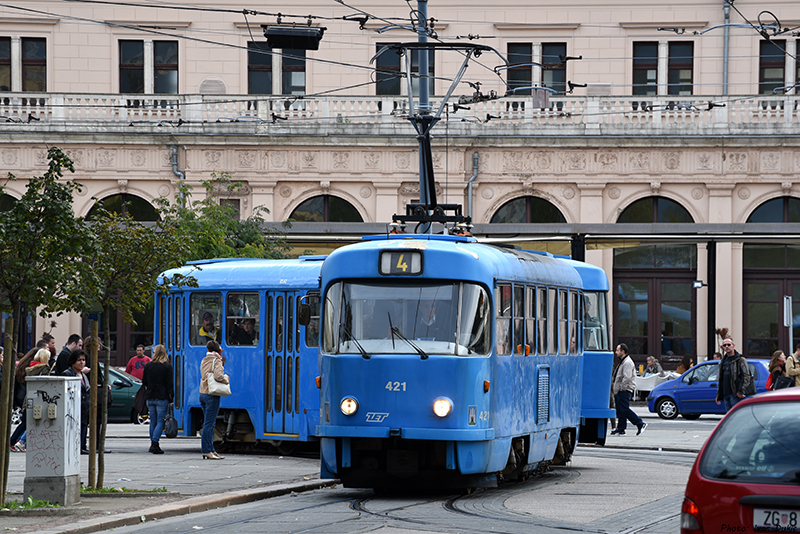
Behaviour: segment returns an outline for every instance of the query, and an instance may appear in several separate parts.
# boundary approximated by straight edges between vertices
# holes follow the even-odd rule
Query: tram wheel
[[[296,442],[282,442],[276,446],[277,450],[282,455],[286,456],[294,454],[297,450],[298,446]]]

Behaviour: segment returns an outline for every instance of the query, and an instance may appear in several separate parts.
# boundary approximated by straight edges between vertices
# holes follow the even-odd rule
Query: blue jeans
[[[158,443],[165,426],[165,418],[167,414],[169,404],[167,400],[147,400],[146,402],[148,409],[150,424],[149,431],[151,441]]]
[[[620,391],[615,396],[616,415],[618,420],[617,423],[617,430],[624,432],[626,429],[628,420],[637,427],[641,427],[643,423],[642,419],[630,408],[630,402],[633,394],[629,391]]]
[[[732,409],[741,399],[734,394],[729,395],[723,395],[723,402],[725,407],[726,413]]]
[[[207,394],[199,394],[200,403],[203,410],[204,418],[203,427],[201,437],[201,452],[204,453],[214,452],[213,439],[213,433],[216,421],[217,415],[219,411],[221,397]]]

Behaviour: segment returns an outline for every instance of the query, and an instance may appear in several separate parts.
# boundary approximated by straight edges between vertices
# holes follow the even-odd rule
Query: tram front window
[[[488,293],[480,285],[465,283],[450,283],[412,286],[396,284],[360,284],[339,282],[330,287],[326,295],[324,317],[323,350],[329,353],[405,354],[422,351],[426,354],[453,354],[461,356],[485,355],[489,352],[491,331]]]
[[[586,291],[583,296],[584,300],[583,312],[584,346],[584,351],[606,351],[610,350],[606,301],[606,294],[599,292],[590,292]]]

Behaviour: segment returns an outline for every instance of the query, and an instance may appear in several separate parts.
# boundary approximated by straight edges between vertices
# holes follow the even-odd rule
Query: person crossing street
[[[637,437],[646,429],[647,425],[630,407],[630,403],[635,387],[635,366],[628,353],[628,346],[623,343],[616,346],[615,355],[620,361],[615,374],[612,389],[614,396],[616,408],[617,424],[616,429],[611,432],[611,435],[626,435],[627,421],[629,421],[637,427]]]

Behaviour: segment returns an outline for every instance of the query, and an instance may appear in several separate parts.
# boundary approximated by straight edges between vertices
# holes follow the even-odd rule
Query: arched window
[[[542,198],[530,196],[525,196],[510,201],[501,206],[492,217],[490,223],[566,223],[566,219],[558,208],[550,202]]]
[[[8,211],[12,208],[17,201],[17,199],[9,195],[5,194],[0,194],[0,212]]]
[[[304,201],[291,213],[290,218],[297,222],[364,222],[358,211],[354,206],[345,200],[331,195],[321,195],[310,198]]]
[[[782,197],[767,201],[756,208],[746,221],[748,223],[775,223],[790,222],[795,223],[800,222],[800,199],[792,197]]]
[[[97,202],[87,215],[87,219],[91,220],[95,214],[97,207],[101,206],[110,212],[121,214],[129,214],[134,220],[142,222],[154,222],[159,220],[159,215],[155,208],[146,200],[138,196],[125,193],[113,195],[97,201]]]
[[[694,221],[690,213],[685,208],[675,201],[662,197],[648,197],[639,200],[627,207],[620,215],[617,221],[619,223],[693,223]]]

